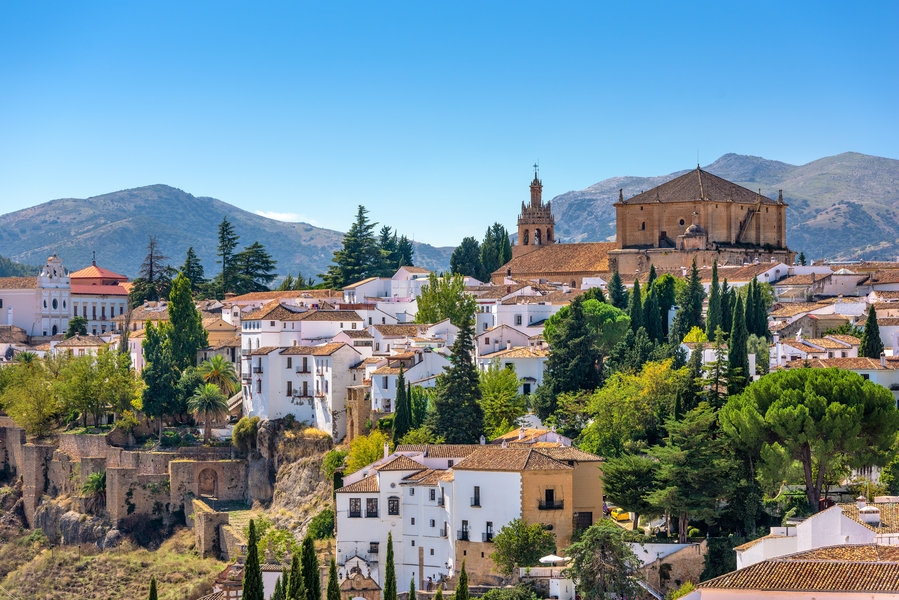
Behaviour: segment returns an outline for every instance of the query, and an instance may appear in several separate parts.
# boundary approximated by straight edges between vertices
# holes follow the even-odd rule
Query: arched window
[[[685,220],[684,219],[680,219],[679,223],[682,227],[685,224]]]
[[[641,231],[646,229],[646,225],[645,221],[641,223]]]
[[[537,228],[534,233],[534,245],[540,245],[541,243],[541,229]]]
[[[53,325],[51,335],[55,335],[58,333],[58,329],[57,325]]]
[[[547,229],[546,236],[546,241],[548,244],[553,242],[553,236],[552,229]]]
[[[529,231],[525,228],[523,235],[523,244],[521,245],[525,245],[525,246],[529,244]]]
[[[576,288],[577,287],[575,279],[571,281],[571,286],[572,288]]]
[[[55,311],[58,307],[58,302],[56,298],[52,299],[52,306]]]

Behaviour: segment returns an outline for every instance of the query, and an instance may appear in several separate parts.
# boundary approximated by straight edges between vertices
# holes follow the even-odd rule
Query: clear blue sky
[[[799,164],[847,150],[899,158],[899,2],[715,2],[702,5],[682,2],[196,2],[25,2],[0,5],[0,213],[61,197],[83,197],[154,183],[166,183],[198,195],[213,196],[249,210],[287,215],[345,231],[359,202],[367,205],[374,219],[433,244],[455,244],[465,235],[478,235],[496,219],[511,227],[532,173],[529,165],[539,159],[547,196],[585,187],[610,176],[662,174],[712,160],[731,151]]]

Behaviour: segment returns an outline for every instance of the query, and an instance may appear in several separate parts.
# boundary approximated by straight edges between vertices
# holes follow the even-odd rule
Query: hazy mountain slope
[[[779,189],[783,189],[785,201],[789,204],[787,220],[789,247],[818,258],[892,258],[899,253],[899,161],[855,153],[844,153],[799,166],[752,156],[726,154],[703,169],[752,189],[761,188],[763,194],[776,198]],[[618,177],[604,180],[581,191],[568,192],[553,199],[553,207],[557,220],[557,238],[574,241],[599,241],[614,238],[615,222],[613,203],[618,200],[618,188],[624,188],[625,197],[650,189],[685,172],[655,177]]]
[[[208,276],[216,272],[217,228],[223,217],[227,218],[240,236],[241,247],[257,240],[264,244],[277,261],[279,274],[302,272],[306,276],[323,274],[342,238],[342,233],[305,224],[278,221],[254,214],[213,198],[195,196],[165,185],[154,185],[111,193],[87,199],[61,199],[0,216],[0,253],[23,263],[43,264],[47,256],[55,250],[70,269],[80,268],[90,263],[92,251],[96,251],[98,264],[115,271],[134,277],[145,254],[148,235],[157,235],[161,248],[176,266],[182,263],[188,246],[193,246],[200,257]],[[438,248],[416,243],[416,264],[427,268],[444,269],[448,265],[451,248]]]

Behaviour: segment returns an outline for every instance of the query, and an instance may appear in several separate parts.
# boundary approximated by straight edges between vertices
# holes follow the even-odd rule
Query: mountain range
[[[775,199],[781,188],[787,205],[787,243],[790,248],[816,259],[892,259],[899,254],[899,160],[847,152],[798,166],[754,156],[726,154],[702,169]],[[617,177],[603,180],[583,190],[563,193],[552,200],[556,223],[556,238],[564,241],[594,241],[615,240],[615,203],[622,188],[625,199],[686,173],[679,171],[667,175],[652,177]]]
[[[306,224],[278,221],[249,212],[217,199],[193,195],[166,185],[151,185],[84,199],[59,199],[0,216],[0,254],[23,264],[42,265],[49,254],[56,251],[70,269],[89,265],[93,250],[100,265],[133,278],[146,252],[147,236],[156,234],[161,249],[175,266],[182,264],[187,247],[193,246],[210,277],[216,270],[217,228],[223,217],[228,219],[241,237],[240,247],[260,240],[277,261],[278,274],[301,272],[306,277],[324,273],[341,241],[343,233]],[[814,259],[892,259],[899,254],[899,160],[848,152],[798,166],[753,156],[726,154],[703,169],[775,199],[781,188],[787,204],[788,246]],[[654,177],[623,176],[606,179],[583,190],[566,192],[552,199],[557,239],[567,242],[615,240],[615,203],[621,188],[626,198],[679,176],[686,170]],[[453,248],[415,243],[415,264],[433,270],[446,270]],[[419,238],[427,235],[427,231],[404,232]],[[510,207],[510,220],[516,207]]]

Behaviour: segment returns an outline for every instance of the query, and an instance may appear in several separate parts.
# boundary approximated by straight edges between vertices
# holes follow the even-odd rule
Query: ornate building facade
[[[555,242],[554,228],[555,224],[550,201],[543,205],[542,198],[542,183],[539,179],[535,164],[535,176],[530,185],[530,203],[526,205],[523,201],[518,219],[518,242],[513,248],[513,256],[518,256],[524,253]]]

